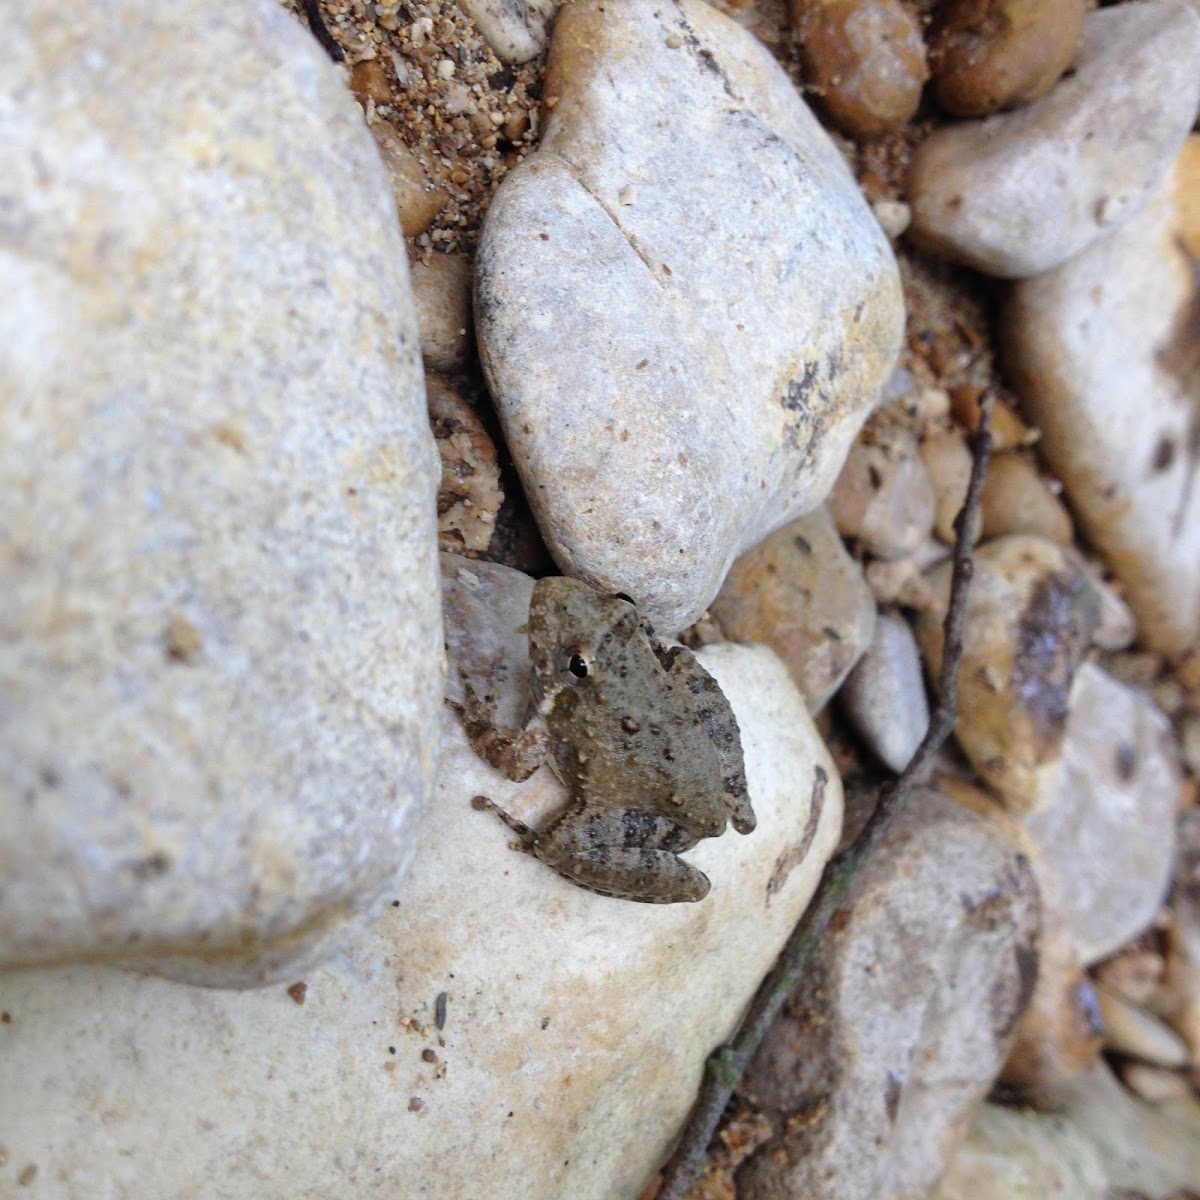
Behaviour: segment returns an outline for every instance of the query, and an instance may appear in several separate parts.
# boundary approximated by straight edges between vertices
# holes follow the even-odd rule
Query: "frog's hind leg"
[[[703,899],[710,889],[708,877],[676,855],[695,844],[696,838],[676,822],[664,816],[635,810],[590,812],[582,800],[569,807],[553,824],[535,837],[532,848],[538,858],[581,887],[609,897],[649,903],[695,902]]]
[[[663,667],[672,678],[686,686],[691,694],[694,710],[716,751],[721,770],[724,801],[734,828],[741,834],[749,833],[756,828],[756,818],[749,798],[740,730],[728,700],[718,683],[686,647],[665,644],[646,626],[655,653]]]

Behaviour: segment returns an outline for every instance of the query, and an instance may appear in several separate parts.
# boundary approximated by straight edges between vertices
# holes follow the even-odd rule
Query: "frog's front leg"
[[[528,779],[546,759],[549,747],[549,737],[544,718],[536,712],[521,730],[495,725],[493,708],[474,691],[465,673],[460,671],[464,695],[463,704],[446,701],[458,712],[470,744],[477,754],[508,779],[518,782]]]
[[[756,819],[749,796],[739,727],[728,700],[716,680],[699,662],[691,651],[680,645],[665,645],[647,625],[646,629],[653,649],[661,664],[670,676],[687,687],[692,697],[694,709],[716,751],[721,768],[723,797],[734,828],[741,834],[749,833],[756,828]]]
[[[571,805],[545,830],[535,835],[531,847],[534,855],[579,886],[608,897],[648,903],[696,902],[706,897],[711,885],[706,875],[677,856],[679,850],[690,848],[696,839],[675,822],[664,816],[632,810],[590,810],[582,798]]]

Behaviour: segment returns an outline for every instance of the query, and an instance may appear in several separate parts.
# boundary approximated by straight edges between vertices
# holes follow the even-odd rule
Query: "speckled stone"
[[[1062,767],[1059,789],[1049,805],[1023,819],[1040,850],[1040,860],[1056,880],[1067,929],[1085,964],[1091,964],[1117,950],[1149,926],[1167,894],[1175,845],[1175,806],[1182,778],[1170,724],[1145,693],[1122,684],[1091,662],[1081,665],[1072,688],[1062,747]]]
[[[836,148],[764,45],[701,0],[578,0],[559,11],[544,90],[555,97],[540,149],[507,175],[487,213],[476,266],[476,326],[485,375],[538,524],[561,570],[607,591],[628,593],[664,633],[689,625],[707,607],[734,559],[783,524],[821,504],[896,357],[903,328],[903,298],[891,249]]]
[[[831,761],[782,665],[762,647],[721,645],[699,652],[738,716],[758,826],[752,835],[712,838],[688,854],[713,879],[711,893],[699,904],[648,905],[608,899],[574,886],[533,857],[511,849],[512,835],[494,815],[471,807],[478,793],[533,821],[567,799],[549,768],[516,785],[490,769],[471,751],[455,714],[447,707],[437,794],[426,812],[414,868],[372,927],[340,956],[304,975],[303,1007],[284,987],[257,993],[213,993],[87,966],[0,976],[0,1008],[13,1018],[3,1027],[0,1120],[9,1165],[0,1168],[0,1191],[30,1162],[38,1165],[39,1196],[52,1200],[102,1195],[260,1200],[265,1197],[443,1200],[482,1196],[507,1200],[635,1200],[665,1155],[692,1101],[708,1050],[728,1035],[809,899],[841,829],[841,789]],[[531,580],[499,566],[453,558],[446,617],[451,646],[477,672],[504,664],[502,692],[515,693]]]
[[[974,553],[975,570],[968,596],[963,633],[963,655],[958,677],[958,719],[954,733],[967,758],[1012,811],[1025,814],[1048,805],[1056,794],[1061,780],[1063,746],[1072,684],[1098,619],[1099,601],[1074,559],[1059,545],[1028,535],[1012,535],[983,544]],[[919,614],[916,632],[931,680],[940,678],[944,608],[949,593],[952,565],[948,560],[929,571],[928,579],[942,601],[942,608]]]
[[[145,969],[213,984],[246,985],[287,976],[346,938],[411,864],[419,805],[433,788],[442,688],[435,517],[436,459],[424,410],[415,316],[389,185],[359,110],[319,45],[275,2],[105,0],[87,5],[30,4],[11,14],[0,82],[0,206],[5,230],[0,258],[0,902],[0,961],[12,964],[121,959]]]
[[[1015,286],[1002,319],[1007,364],[1025,410],[1044,433],[1039,449],[1061,480],[1083,535],[1108,559],[1137,618],[1140,643],[1173,656],[1200,640],[1200,345],[1197,341],[1197,297],[1200,283],[1200,135],[1189,137],[1166,180],[1138,215],[1110,237],[1058,269]]]
[[[1136,213],[1163,178],[1195,119],[1200,98],[1200,19],[1185,3],[1129,2],[1087,14],[1073,72],[1039,100],[1012,112],[943,127],[928,138],[914,156],[908,184],[913,219],[908,235],[923,248],[1001,278],[1027,278],[1055,268],[1116,228]]]

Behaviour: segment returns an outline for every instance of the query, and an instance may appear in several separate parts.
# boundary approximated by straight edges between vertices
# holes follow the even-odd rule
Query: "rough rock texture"
[[[948,112],[960,116],[986,116],[998,110],[1029,103],[1047,93],[1074,59],[1082,32],[1086,0],[951,0],[939,5],[930,32],[930,60],[937,102]]]
[[[539,151],[509,173],[488,210],[476,266],[476,324],[484,371],[539,526],[561,570],[607,591],[629,593],[659,629],[671,633],[695,620],[712,599],[732,561],[781,525],[821,503],[897,354],[903,323],[901,290],[891,250],[837,150],[798,96],[790,80],[763,45],[700,0],[579,0],[559,12],[544,91],[557,97]]]
[[[548,769],[514,785],[476,758],[449,707],[436,803],[430,806],[413,870],[375,925],[342,955],[303,976],[304,990],[220,994],[85,966],[0,976],[0,1055],[0,1127],[7,1153],[0,1192],[30,1163],[38,1166],[39,1196],[54,1200],[98,1196],[322,1199],[333,1196],[418,1200],[634,1200],[666,1153],[699,1083],[704,1055],[728,1034],[809,897],[841,830],[841,790],[831,762],[784,670],[767,650],[725,645],[699,654],[729,697],[741,727],[758,828],[751,836],[713,838],[690,853],[714,884],[700,904],[657,906],[607,899],[575,887],[532,857],[510,849],[511,834],[493,814],[474,810],[470,799],[481,792],[528,819],[565,801]],[[457,559],[447,622],[471,619],[464,589],[490,621],[490,634],[473,644],[468,665],[479,668],[509,645],[525,650],[515,625],[531,581],[501,567]],[[450,624],[451,646],[464,646],[463,629]],[[516,658],[508,660],[509,688],[518,674]]]
[[[1200,203],[1200,137],[1190,137],[1163,186],[1139,214],[1122,229],[1060,269],[1015,287],[1003,319],[1008,366],[1027,413],[1043,430],[1041,451],[1063,484],[1083,534],[1108,558],[1138,619],[1141,643],[1172,655],[1200,639]]]
[[[401,236],[377,153],[341,78],[311,37],[275,4],[107,2],[84,6],[28,5],[11,19],[0,77],[0,205],[5,229],[0,269],[0,956],[7,963],[126,959],[142,967],[218,984],[255,984],[309,960],[402,876],[412,857],[416,808],[432,787],[438,738],[442,645],[434,521],[435,457],[424,411],[416,328]]]
[[[959,673],[957,741],[982,777],[1014,812],[1028,812],[1048,804],[1057,793],[1062,765],[1062,751],[1072,680],[1095,627],[1098,601],[1082,572],[1062,547],[1039,538],[1013,535],[981,545],[975,553],[975,573],[968,597],[962,663]],[[916,631],[931,679],[938,679],[941,668],[943,609],[919,614]],[[951,564],[945,561],[929,573],[929,580],[945,604],[949,592]]]
[[[1200,96],[1200,18],[1184,4],[1170,1],[1127,3],[1087,14],[1073,73],[1037,102],[1009,113],[940,129],[927,139],[914,157],[909,182],[912,223],[909,234],[919,246],[1002,278],[1025,278],[1057,267],[1134,215],[1162,179],[1194,121]]]
[[[877,618],[871,644],[848,676],[838,695],[839,701],[850,722],[877,757],[898,774],[905,768],[928,731],[930,717],[918,648],[909,623],[899,616],[880,614]]]
[[[843,912],[822,938],[795,996],[765,1040],[743,1085],[786,1125],[782,1138],[761,1150],[738,1174],[739,1196],[746,1200],[872,1200],[876,1197],[923,1198],[942,1172],[1003,1061],[1015,1022],[1030,993],[1037,972],[1038,892],[1028,863],[996,824],[928,790],[917,792],[880,849],[852,881]]]
[[[780,529],[736,562],[709,609],[727,636],[735,641],[767,644],[781,657],[814,714],[824,707],[871,642],[876,614],[874,599],[858,563],[848,554],[827,512],[822,508]]]
[[[1121,684],[1098,667],[1085,662],[1076,673],[1062,744],[1062,768],[1057,795],[1040,811],[1027,816],[1024,823],[1041,851],[1034,865],[1055,877],[1068,931],[1084,962],[1090,964],[1114,952],[1150,924],[1165,897],[1170,878],[1175,844],[1174,816],[1181,776],[1170,724],[1145,693]]]
[[[1017,1197],[1035,1197],[1039,1200],[1098,1200],[1108,1194],[1106,1174],[1092,1141],[1060,1116],[1019,1111],[986,1103],[978,1111],[965,1141],[956,1151],[947,1171],[933,1194],[933,1200],[1013,1200]]]

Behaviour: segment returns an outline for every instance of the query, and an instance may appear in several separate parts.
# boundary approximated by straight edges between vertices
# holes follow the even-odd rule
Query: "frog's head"
[[[639,631],[639,620],[636,608],[624,597],[607,595],[578,580],[562,577],[550,577],[537,581],[533,590],[527,625],[536,699],[570,689],[589,686]]]

